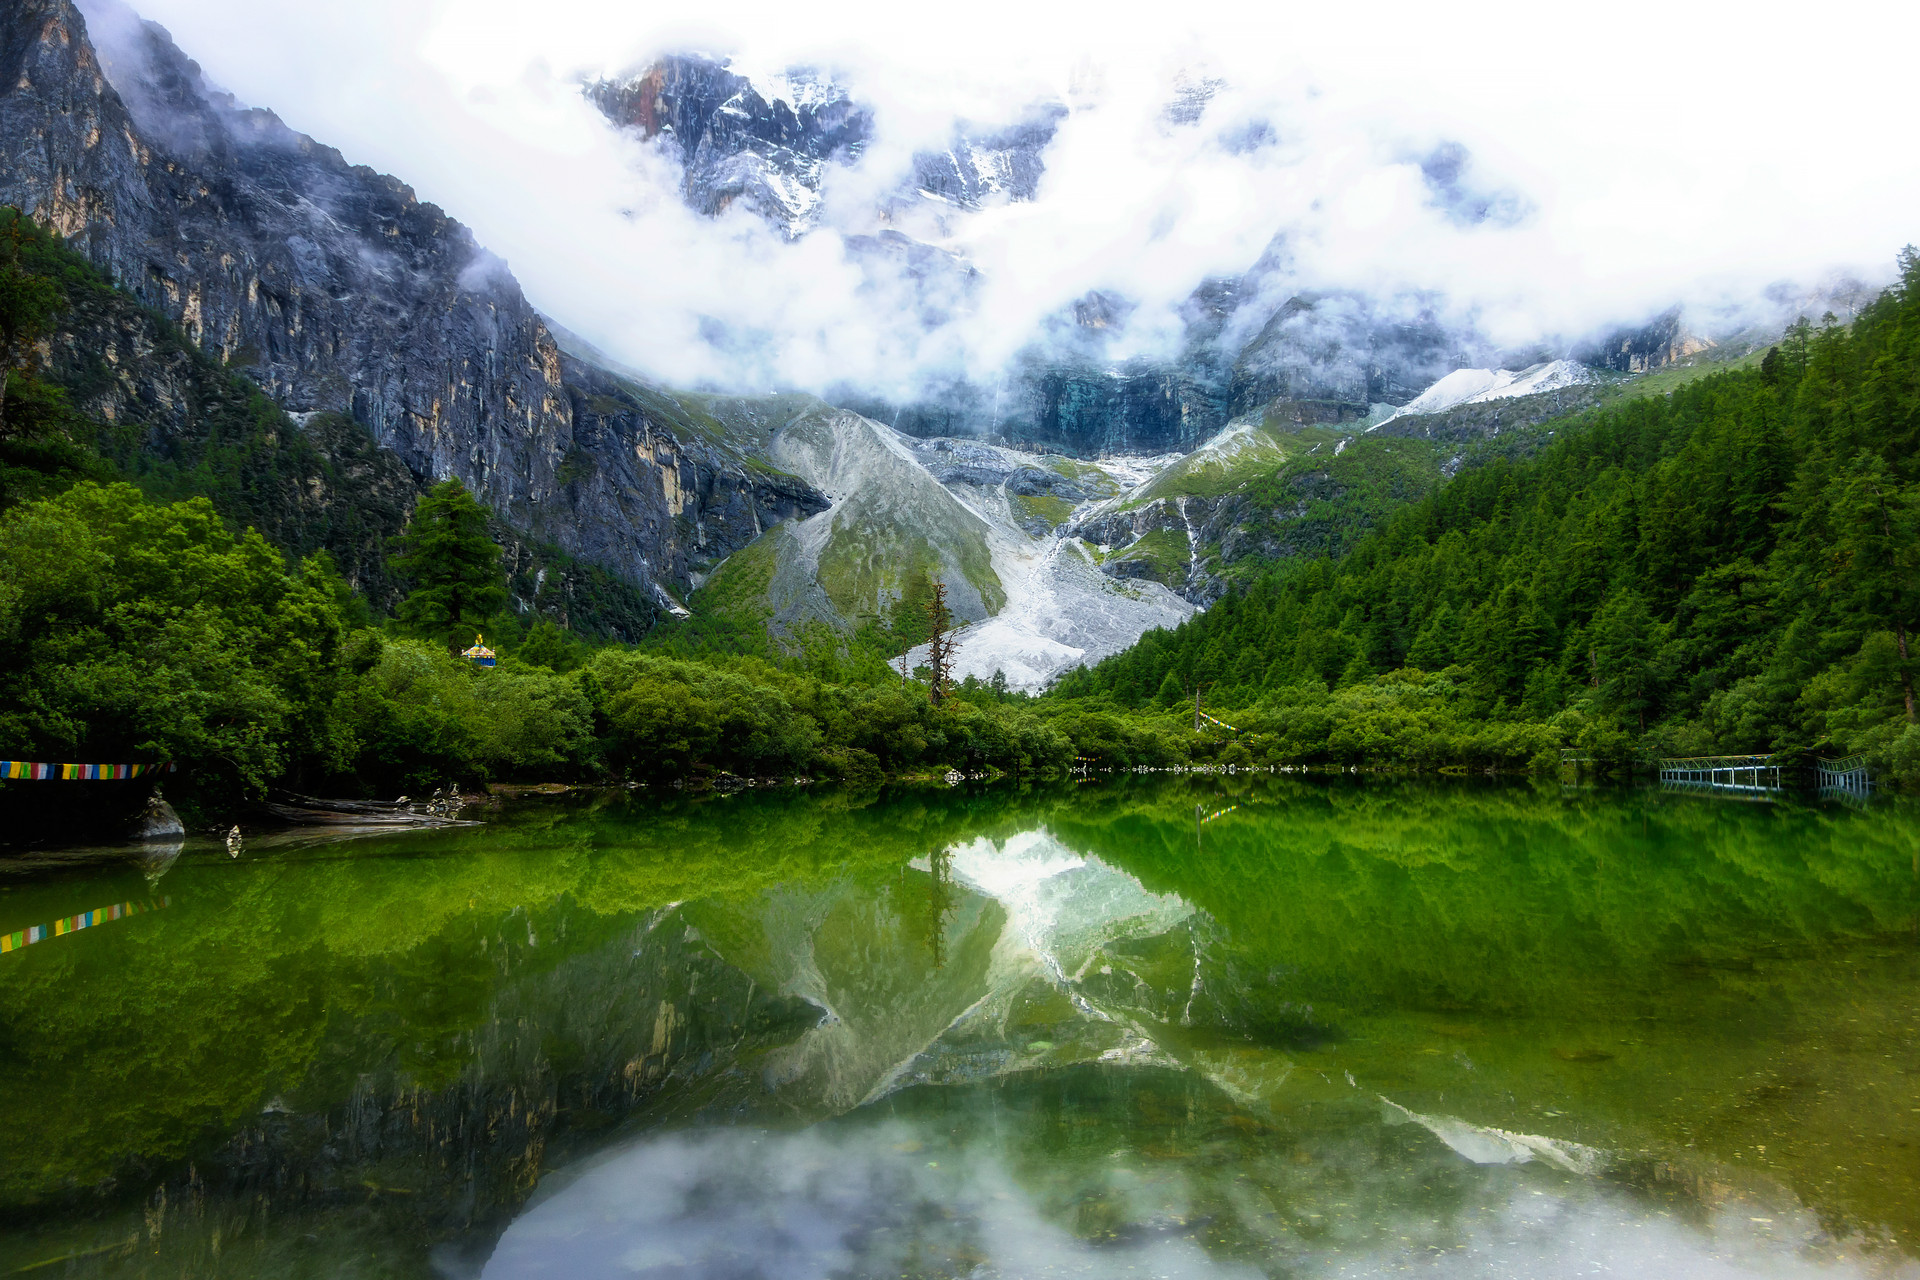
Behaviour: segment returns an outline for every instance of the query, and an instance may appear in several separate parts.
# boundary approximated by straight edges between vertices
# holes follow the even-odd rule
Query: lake
[[[579,794],[507,806],[478,827],[327,842],[292,840],[121,855],[38,855],[0,866],[0,1272],[84,1276],[1178,1277],[1920,1275],[1920,811],[1910,804],[1754,803],[1656,790],[1258,775],[678,797]]]

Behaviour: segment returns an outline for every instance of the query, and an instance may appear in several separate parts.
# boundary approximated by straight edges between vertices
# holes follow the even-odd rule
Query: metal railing
[[[1661,758],[1657,761],[1660,781],[1664,784],[1725,791],[1766,792],[1783,790],[1782,766],[1770,755],[1741,755],[1680,758]]]
[[[1863,752],[1837,759],[1817,758],[1816,763],[1818,785],[1823,792],[1835,791],[1864,797],[1871,791],[1873,784],[1867,768],[1867,757]]]

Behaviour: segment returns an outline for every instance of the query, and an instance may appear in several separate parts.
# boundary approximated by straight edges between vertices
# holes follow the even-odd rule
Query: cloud
[[[1893,129],[1906,113],[1902,57],[1920,26],[1911,10],[1839,3],[1808,22],[1769,21],[1763,11],[1695,6],[1636,23],[1530,6],[1252,6],[1215,0],[1129,11],[1001,0],[963,6],[733,4],[696,18],[617,0],[277,3],[272,0],[143,0],[212,80],[360,161],[397,175],[474,228],[543,310],[608,353],[669,383],[748,387],[858,385],[891,395],[953,373],[988,379],[1055,317],[1096,291],[1129,301],[1107,355],[1164,354],[1180,339],[1183,303],[1201,281],[1268,263],[1260,304],[1270,311],[1299,289],[1340,289],[1432,306],[1502,347],[1571,339],[1605,322],[1640,321],[1681,299],[1710,314],[1843,271],[1883,278],[1896,248],[1919,235],[1920,157]],[[710,219],[684,207],[677,160],[614,130],[579,92],[583,80],[632,70],[667,51],[708,51],[762,81],[795,64],[829,68],[874,114],[874,135],[857,167],[829,173],[821,231],[791,243],[743,208]],[[1011,126],[1044,101],[1065,103],[1034,198],[953,214],[940,243],[979,274],[931,272],[904,253],[851,254],[843,237],[879,233],[874,211],[908,176],[914,150],[947,145],[958,121]]]

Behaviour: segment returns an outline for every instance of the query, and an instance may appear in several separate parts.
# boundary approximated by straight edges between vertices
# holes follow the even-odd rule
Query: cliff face
[[[1681,307],[1675,306],[1637,329],[1619,329],[1590,349],[1581,350],[1580,356],[1586,363],[1625,373],[1651,372],[1713,348],[1718,343],[1690,329]]]
[[[556,504],[577,521],[582,556],[594,562],[621,554],[616,531],[632,528],[659,559],[647,561],[643,569],[650,578],[689,592],[722,560],[776,524],[827,510],[828,499],[808,482],[759,462],[753,440],[678,400],[567,356],[562,363],[575,420],[574,447],[562,467],[562,488]]]
[[[511,279],[475,245],[468,231],[395,180],[348,164],[338,153],[288,129],[269,112],[244,109],[206,87],[194,65],[154,26],[109,13],[102,26],[115,38],[103,57],[90,43],[85,22],[66,0],[8,0],[1,68],[0,133],[9,147],[0,196],[56,229],[142,301],[176,320],[190,341],[254,379],[290,412],[350,412],[419,476],[461,475],[515,523],[532,524],[568,442],[570,427],[555,345]]]
[[[100,44],[69,0],[0,0],[0,198],[58,231],[141,302],[170,319],[206,354],[250,378],[294,414],[341,414],[356,420],[420,484],[458,476],[513,529],[546,541],[647,590],[662,605],[690,587],[684,568],[707,514],[678,477],[689,470],[728,475],[734,484],[708,486],[730,504],[769,478],[656,420],[629,431],[576,430],[576,408],[585,392],[569,386],[562,352],[505,267],[476,244],[469,230],[392,178],[375,173],[210,87],[162,30],[103,0],[92,8]],[[623,477],[617,490],[581,483],[601,473]],[[777,477],[771,486],[784,495],[798,483]]]

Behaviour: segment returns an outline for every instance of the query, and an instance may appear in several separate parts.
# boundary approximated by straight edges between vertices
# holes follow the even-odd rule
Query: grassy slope
[[[1764,348],[1731,358],[1716,358],[1713,351],[1705,352],[1656,372],[1633,378],[1622,383],[1620,389],[1621,398],[1628,399],[1664,395],[1706,377],[1722,372],[1758,367],[1768,350]]]

